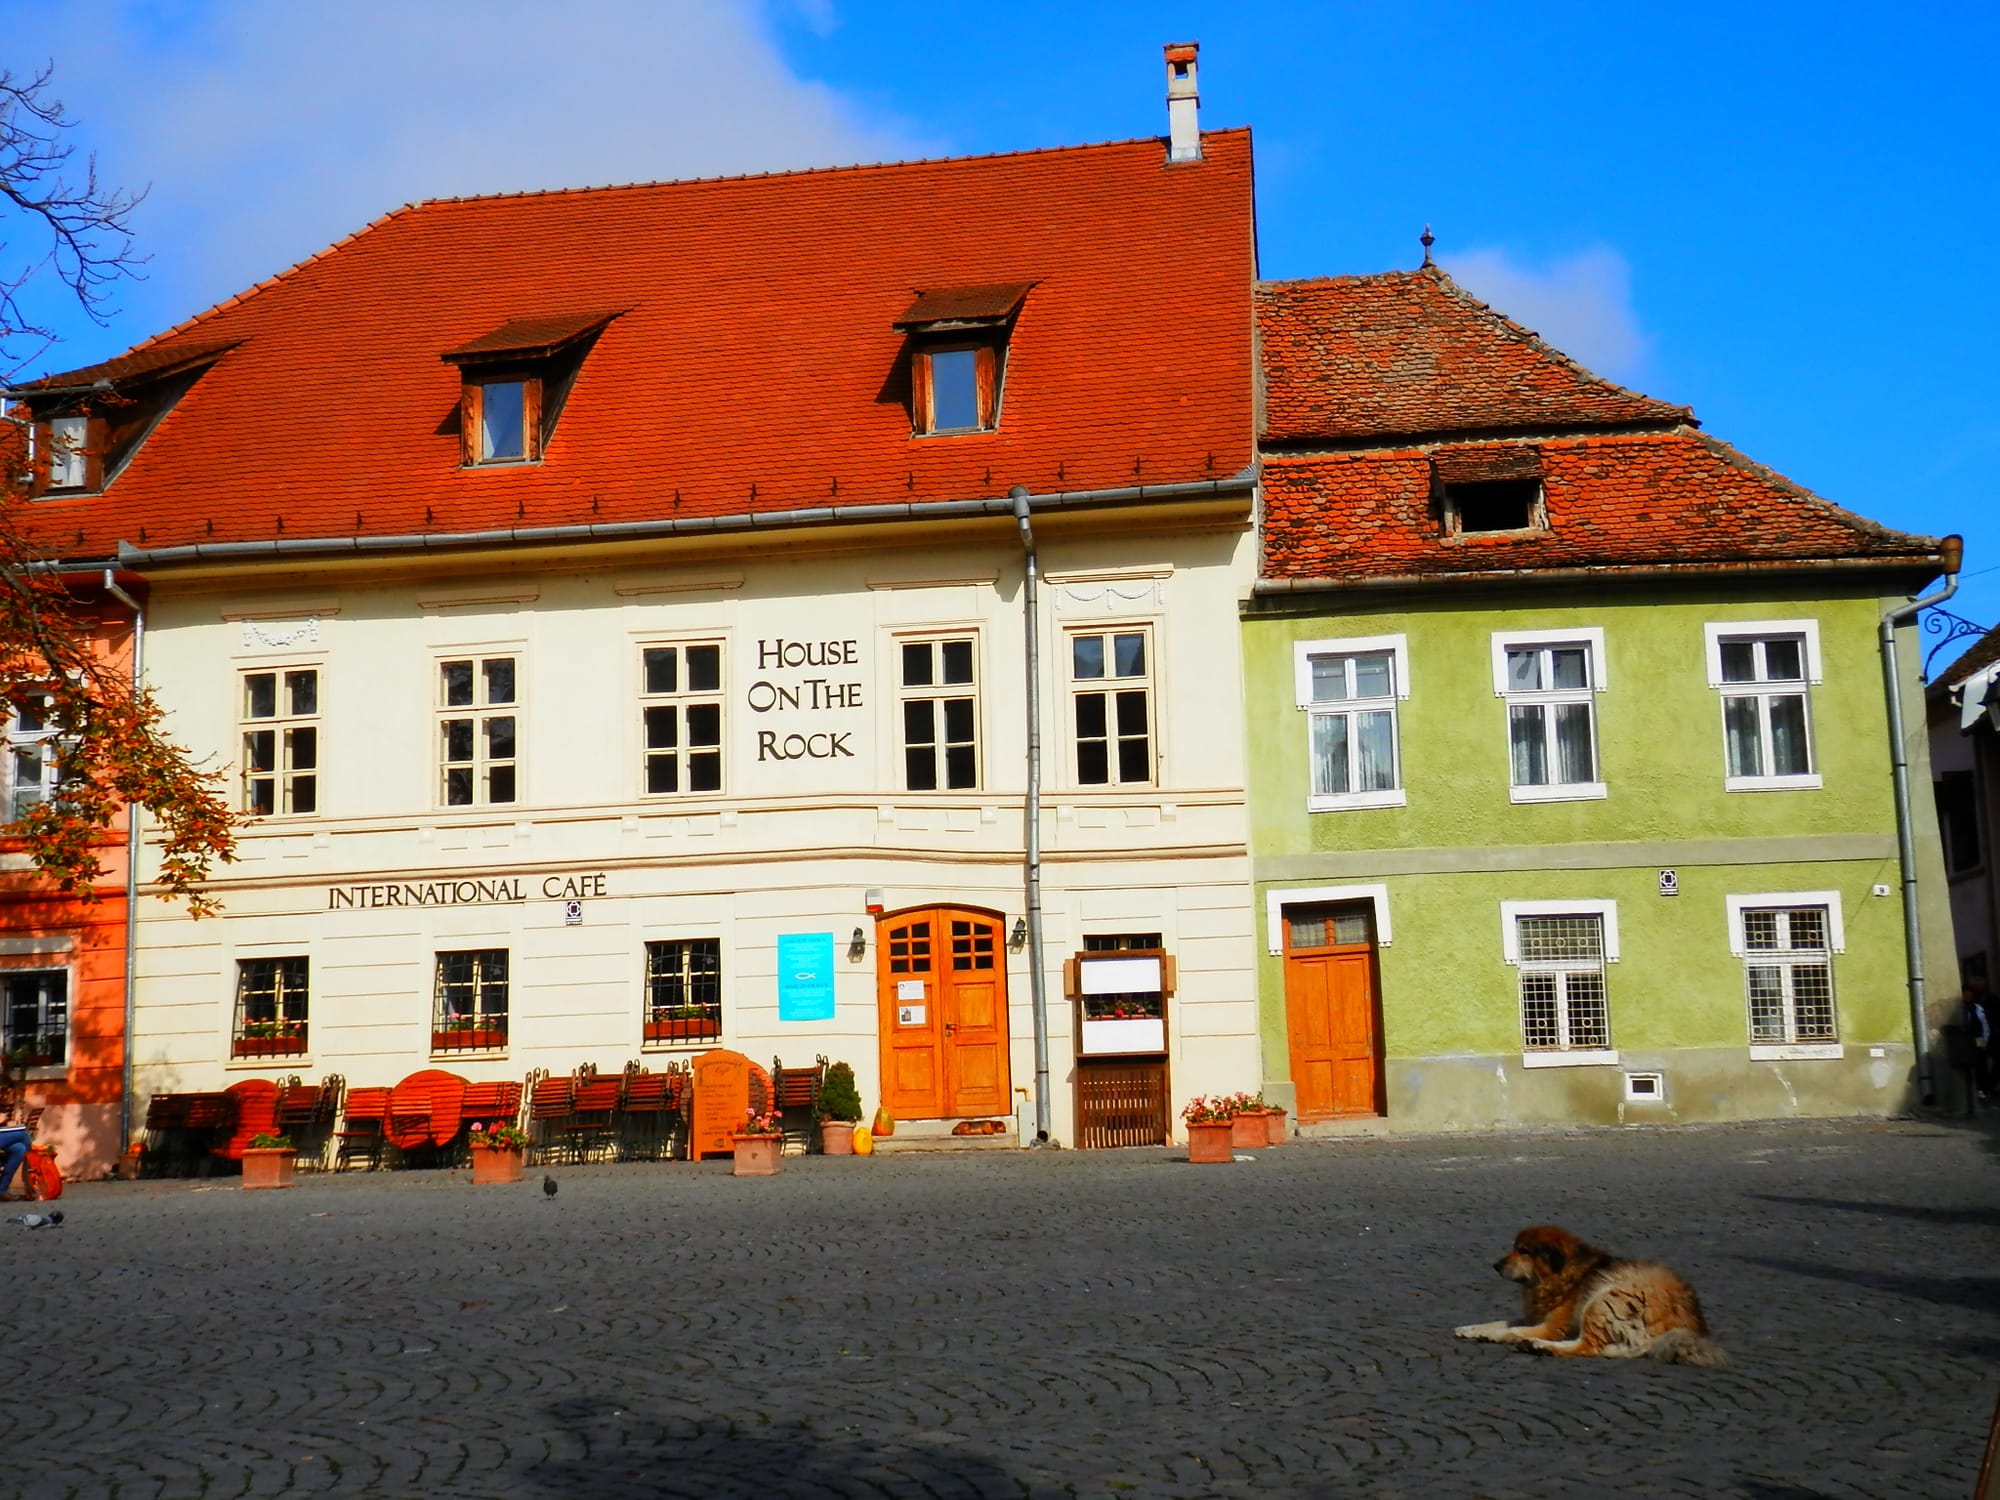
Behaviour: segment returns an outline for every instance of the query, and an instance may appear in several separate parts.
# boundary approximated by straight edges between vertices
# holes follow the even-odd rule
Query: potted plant
[[[475,1185],[516,1183],[521,1181],[528,1137],[526,1133],[513,1124],[503,1121],[490,1123],[475,1122],[469,1127],[468,1136]]]
[[[774,1110],[760,1115],[751,1109],[734,1133],[734,1156],[732,1176],[774,1175],[780,1170],[779,1161],[783,1138],[780,1117]]]
[[[1237,1149],[1260,1148],[1268,1144],[1268,1127],[1265,1120],[1266,1108],[1261,1093],[1237,1092],[1226,1100],[1233,1126],[1232,1145]]]
[[[291,1188],[294,1184],[296,1152],[290,1136],[259,1133],[252,1137],[242,1155],[243,1190]]]
[[[1197,1164],[1217,1164],[1233,1161],[1233,1123],[1230,1099],[1202,1095],[1191,1099],[1181,1113],[1189,1138],[1189,1162]]]
[[[281,1056],[306,1052],[306,1022],[278,1019],[245,1021],[241,1035],[232,1043],[232,1055],[236,1057]]]
[[[828,1067],[815,1110],[815,1116],[820,1126],[822,1154],[850,1155],[854,1152],[853,1138],[855,1126],[862,1119],[862,1103],[851,1066],[844,1062],[834,1062]]]

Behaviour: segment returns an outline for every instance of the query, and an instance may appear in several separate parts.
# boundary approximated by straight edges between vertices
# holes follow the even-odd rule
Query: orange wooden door
[[[1010,1109],[1010,1078],[1002,918],[991,914],[954,908],[928,908],[885,916],[877,926],[878,992],[884,1101],[897,1120],[999,1115]]]
[[[1382,1113],[1379,1009],[1371,907],[1363,905],[1285,909],[1285,986],[1291,1074],[1296,1090],[1296,1117],[1303,1122]]]

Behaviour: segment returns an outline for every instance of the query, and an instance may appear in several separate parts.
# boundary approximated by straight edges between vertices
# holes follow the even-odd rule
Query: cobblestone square
[[[209,1497],[275,1494],[638,1496],[1532,1496],[1961,1497],[1970,1494],[2000,1380],[1997,1138],[1981,1124],[1917,1121],[1296,1143],[1223,1167],[1190,1167],[1180,1151],[911,1153],[863,1159],[789,1157],[775,1179],[732,1179],[725,1162],[552,1167],[561,1191],[546,1200],[536,1168],[520,1186],[475,1188],[457,1171],[307,1177],[291,1192],[241,1193],[232,1178],[73,1186],[60,1229],[0,1225],[13,1307],[12,1433],[5,1490],[27,1496]],[[1558,1221],[1615,1253],[1664,1259],[1697,1287],[1732,1369],[1544,1359],[1452,1339],[1453,1325],[1512,1315],[1518,1297],[1490,1268],[1519,1226]]]

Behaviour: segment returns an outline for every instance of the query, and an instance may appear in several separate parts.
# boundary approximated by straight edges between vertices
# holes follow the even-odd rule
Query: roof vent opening
[[[1506,479],[1451,484],[1445,487],[1446,504],[1455,521],[1455,529],[1462,534],[1526,530],[1538,526],[1536,518],[1540,496],[1540,484],[1536,480]]]
[[[1198,122],[1198,42],[1167,44],[1164,49],[1167,72],[1167,95],[1169,122],[1169,162],[1199,161],[1202,156]]]

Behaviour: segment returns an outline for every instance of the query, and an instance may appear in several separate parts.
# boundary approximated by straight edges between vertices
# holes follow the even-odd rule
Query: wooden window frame
[[[483,370],[476,376],[467,373],[462,389],[461,408],[462,464],[467,468],[501,468],[540,462],[542,450],[541,417],[543,401],[543,381],[541,375],[519,370]],[[517,384],[523,387],[523,431],[521,456],[487,457],[482,454],[484,387],[493,384]]]
[[[35,496],[63,497],[96,493],[103,487],[103,455],[107,431],[105,417],[93,412],[51,412],[33,419],[31,438],[33,452],[31,494]],[[78,417],[85,421],[82,482],[74,485],[57,485],[52,482],[54,446],[54,421]]]
[[[1005,369],[1005,339],[995,338],[957,338],[924,342],[914,350],[912,361],[913,426],[916,437],[953,436],[998,430]],[[979,419],[976,426],[944,428],[935,426],[931,363],[933,356],[968,350],[975,352],[976,399]]]

